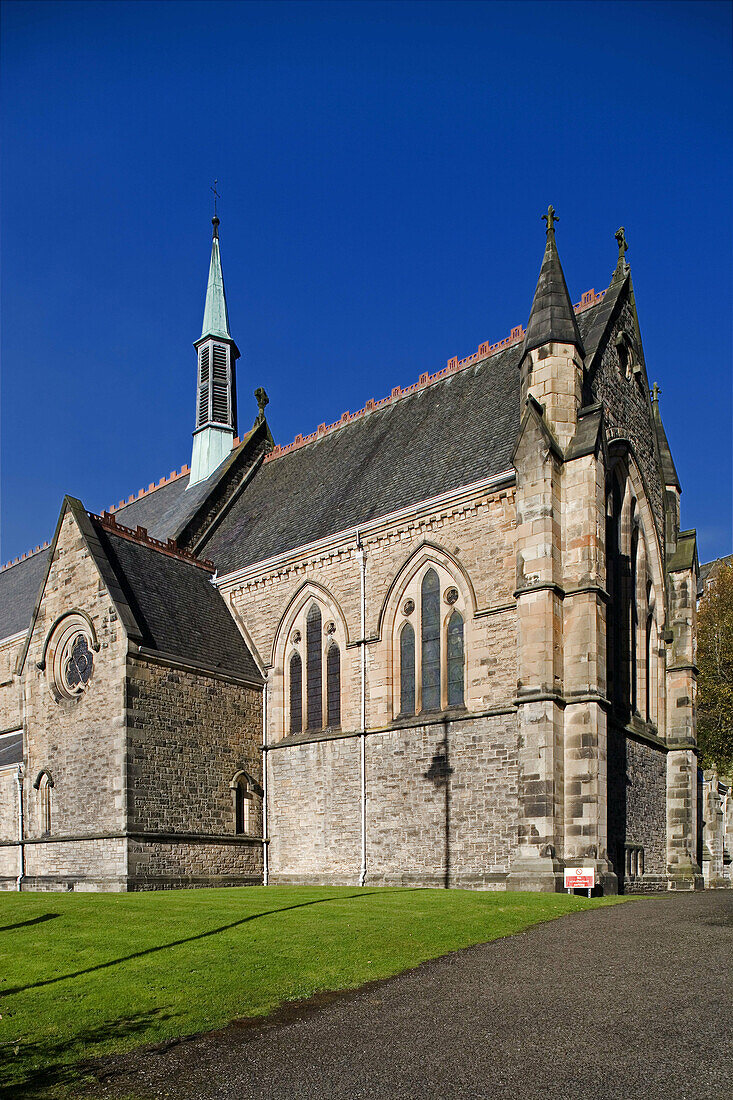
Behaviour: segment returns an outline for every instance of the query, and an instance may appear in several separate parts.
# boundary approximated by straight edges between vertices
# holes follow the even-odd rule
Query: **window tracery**
[[[290,734],[341,727],[341,632],[336,621],[328,616],[334,610],[321,606],[315,597],[305,600],[289,627],[289,640],[286,646],[285,663],[286,682],[285,687],[286,717],[285,728]]]
[[[411,575],[395,602],[393,657],[394,665],[394,714],[404,717],[416,714],[436,712],[465,705],[465,599],[453,576],[437,562],[427,561]]]

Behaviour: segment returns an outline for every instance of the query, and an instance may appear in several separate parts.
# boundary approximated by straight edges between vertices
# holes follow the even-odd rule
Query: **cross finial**
[[[546,221],[547,229],[547,233],[554,232],[554,223],[560,219],[556,214],[553,206],[549,204],[547,213],[542,215],[542,219]]]
[[[625,237],[625,229],[622,225],[615,233],[615,238],[618,244],[619,250],[619,254],[618,261],[620,265],[624,263],[625,258],[625,254],[628,249],[628,244]]]
[[[269,403],[269,399],[263,387],[259,387],[255,390],[254,395],[258,404],[258,416],[255,424],[260,423],[265,419],[265,408]]]
[[[221,197],[217,190],[218,179],[214,179],[214,185],[210,189],[214,195],[214,216],[217,216],[217,198]]]
[[[654,403],[658,403],[659,395],[661,391],[656,381],[655,381],[652,388],[652,399]]]

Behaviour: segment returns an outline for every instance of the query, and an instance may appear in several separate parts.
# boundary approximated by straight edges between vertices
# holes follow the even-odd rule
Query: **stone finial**
[[[265,418],[265,409],[269,402],[269,398],[263,387],[259,387],[254,391],[254,395],[257,401],[258,407],[258,415],[255,422],[256,425],[262,423]]]
[[[548,234],[554,233],[554,223],[560,219],[555,212],[554,208],[550,203],[547,213],[542,215],[542,220],[545,220]]]
[[[622,267],[625,263],[625,254],[628,250],[628,244],[625,235],[625,227],[621,226],[615,233],[615,238],[618,244],[619,250],[618,265]]]

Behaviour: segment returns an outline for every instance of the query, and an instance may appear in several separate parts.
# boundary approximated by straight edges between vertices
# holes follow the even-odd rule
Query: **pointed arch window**
[[[306,619],[306,704],[307,726],[308,730],[322,728],[323,720],[322,691],[322,643],[321,639],[322,625],[322,618],[320,610],[317,604],[313,603],[310,607]]]
[[[49,772],[44,770],[37,777],[33,785],[38,792],[38,822],[41,835],[48,836],[51,832],[52,816],[51,791],[54,786],[53,780]]]
[[[328,648],[326,661],[327,697],[327,724],[329,728],[339,728],[341,724],[340,702],[341,690],[340,680],[341,674],[340,649],[336,642],[332,642]]]
[[[289,670],[290,704],[290,733],[300,733],[302,729],[302,661],[300,655],[296,652],[291,655]]]
[[[464,626],[463,619],[458,611],[454,611],[450,617],[447,630],[447,674],[448,706],[464,706]]]
[[[410,622],[405,622],[400,633],[400,699],[399,714],[404,715],[413,715],[416,709],[415,684],[415,631]]]
[[[393,715],[398,716],[432,713],[449,708],[465,706],[465,645],[466,601],[453,576],[440,564],[426,564],[425,569],[414,572],[399,597],[399,612],[395,619],[392,650],[393,688]]]
[[[421,633],[422,667],[422,711],[441,710],[440,644],[440,585],[437,572],[431,567],[424,576],[421,588]]]
[[[342,728],[342,655],[347,638],[344,629],[338,624],[344,622],[335,605],[330,607],[315,596],[308,596],[290,623],[286,650],[283,656],[283,732],[290,735],[307,731]]]

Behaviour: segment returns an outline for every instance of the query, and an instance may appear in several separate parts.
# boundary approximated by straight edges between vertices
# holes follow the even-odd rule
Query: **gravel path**
[[[112,1063],[97,1095],[212,1100],[375,1100],[479,1098],[523,1100],[606,1100],[729,1100],[733,1095],[733,1027],[731,971],[733,956],[733,894],[711,892],[649,899],[565,917],[510,938],[458,952],[357,992],[288,1010],[264,1024],[232,1027],[168,1047],[127,1056]]]

